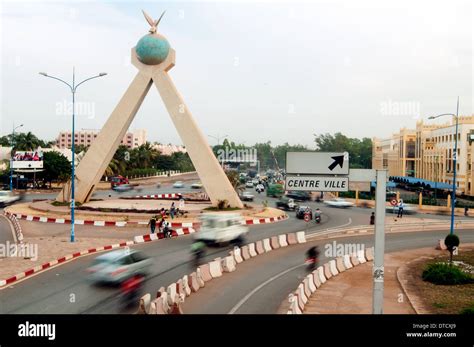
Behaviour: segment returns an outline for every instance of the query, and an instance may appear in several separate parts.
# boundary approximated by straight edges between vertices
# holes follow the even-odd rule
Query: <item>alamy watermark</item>
[[[18,257],[25,258],[35,261],[38,259],[38,244],[30,244],[32,243],[24,244],[20,244],[12,243],[7,240],[5,244],[0,244],[0,258]]]
[[[360,251],[364,251],[365,247],[365,245],[364,244],[356,243],[338,243],[335,241],[331,242],[333,243],[329,243],[324,246],[325,250],[325,254],[324,252],[326,258],[332,258],[341,257],[347,254],[351,254],[356,253]]]
[[[75,116],[86,116],[90,119],[95,118],[95,102],[75,102],[74,112]],[[73,103],[65,100],[64,101],[56,103],[56,115],[63,115],[68,116],[72,114]]]
[[[219,149],[217,152],[217,158],[219,162],[245,162],[256,163],[258,159],[257,156],[257,151],[255,148],[237,149],[232,148],[228,147],[223,148],[225,149]]]
[[[414,101],[396,101],[389,100],[381,102],[380,107],[380,111],[382,115],[387,116],[408,116],[412,117],[416,119],[420,117],[420,102]]]

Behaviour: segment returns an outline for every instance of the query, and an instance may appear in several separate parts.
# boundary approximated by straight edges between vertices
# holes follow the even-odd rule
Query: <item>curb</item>
[[[148,221],[115,221],[81,220],[76,219],[74,223],[76,225],[89,225],[101,227],[124,227],[128,225],[139,225],[148,226]],[[23,215],[23,214],[12,213],[8,211],[4,211],[5,216],[14,216],[18,219],[34,222],[62,224],[71,224],[71,220],[62,218],[52,218],[44,216]],[[276,217],[248,219],[241,224],[250,225],[265,224],[277,222],[287,219],[289,215],[285,215]],[[171,228],[195,228],[201,224],[197,222],[171,222]]]

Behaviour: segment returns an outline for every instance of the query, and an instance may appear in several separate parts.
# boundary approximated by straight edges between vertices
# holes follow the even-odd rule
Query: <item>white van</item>
[[[215,244],[217,245],[227,243],[243,244],[245,235],[247,234],[249,230],[240,214],[236,213],[205,213],[200,218],[201,226],[198,232],[193,234],[194,238],[207,244]]]

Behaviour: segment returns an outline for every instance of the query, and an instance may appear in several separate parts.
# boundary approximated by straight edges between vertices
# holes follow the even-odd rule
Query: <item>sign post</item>
[[[384,232],[385,216],[386,183],[387,174],[387,170],[376,170],[376,193],[375,220],[374,251],[373,276],[373,305],[372,310],[373,314],[383,314],[383,302],[384,280],[384,258],[385,236]]]

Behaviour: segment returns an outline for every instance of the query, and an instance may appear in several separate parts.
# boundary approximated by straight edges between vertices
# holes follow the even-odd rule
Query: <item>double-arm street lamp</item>
[[[230,135],[219,136],[221,135],[218,134],[217,136],[209,135],[208,136],[216,140],[217,140],[217,145],[220,145],[220,140],[223,139],[224,139]]]
[[[435,116],[430,116],[429,119],[435,119],[439,117],[446,116],[450,116],[454,117],[456,121],[455,126],[455,141],[453,157],[453,177],[451,207],[451,219],[450,234],[454,234],[454,216],[456,197],[456,181],[457,159],[458,133],[458,122],[459,116],[458,118],[459,108],[459,98],[458,96],[457,105],[457,109],[456,114],[448,113],[442,114]]]
[[[70,241],[73,242],[75,241],[75,233],[74,229],[75,219],[75,159],[75,95],[76,91],[79,86],[87,81],[100,77],[107,75],[107,73],[100,73],[97,75],[88,78],[75,85],[75,70],[73,67],[73,72],[72,85],[59,78],[51,76],[44,72],[38,73],[43,76],[57,80],[65,84],[69,87],[72,94],[72,143],[71,147],[72,155],[72,159],[71,190],[71,232]]]
[[[11,142],[11,147],[10,158],[11,156],[10,165],[10,191],[13,191],[13,160],[14,146],[14,142],[15,130],[21,127],[23,127],[23,124],[20,125],[16,127],[13,124],[13,128]]]

